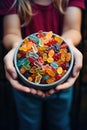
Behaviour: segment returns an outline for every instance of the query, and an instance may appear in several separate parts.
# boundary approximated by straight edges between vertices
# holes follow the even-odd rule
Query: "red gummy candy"
[[[44,62],[41,56],[40,58],[39,56],[38,61],[39,63],[44,64]]]
[[[44,37],[43,31],[41,29],[38,33],[37,37],[39,38]]]
[[[57,43],[55,39],[51,39],[47,44],[48,45],[52,45],[56,43]]]
[[[31,62],[29,63],[35,64],[33,63],[37,60],[36,59],[32,57],[28,57],[28,60]]]
[[[53,57],[56,62],[60,57],[61,55],[61,52],[57,52],[59,53],[55,53]]]
[[[60,49],[64,49],[68,47],[67,44],[66,45],[65,43],[61,45],[60,48]]]
[[[61,79],[62,75],[56,75],[55,77],[56,81],[60,79]]]
[[[61,67],[64,69],[62,70],[68,70],[69,68],[69,64],[70,63],[66,62],[62,64],[61,63]]]
[[[26,54],[24,51],[20,50],[19,52],[23,58],[27,55]]]

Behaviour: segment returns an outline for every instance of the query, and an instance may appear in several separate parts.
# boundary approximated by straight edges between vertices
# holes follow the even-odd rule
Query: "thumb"
[[[5,71],[9,73],[12,77],[14,79],[18,78],[17,77],[17,73],[14,67],[13,60],[14,51],[12,50],[5,56],[4,61],[5,67]]]
[[[75,48],[73,50],[74,52],[75,62],[73,70],[73,76],[75,77],[80,71],[82,67],[83,57],[80,51]]]

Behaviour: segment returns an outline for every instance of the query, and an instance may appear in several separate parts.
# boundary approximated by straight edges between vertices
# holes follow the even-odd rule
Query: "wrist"
[[[11,49],[15,48],[21,43],[22,39],[19,39],[19,40],[13,43]]]
[[[16,42],[12,45],[12,49],[17,47],[18,46],[20,42]]]
[[[65,39],[65,40],[69,45],[74,46],[75,46],[71,39]]]

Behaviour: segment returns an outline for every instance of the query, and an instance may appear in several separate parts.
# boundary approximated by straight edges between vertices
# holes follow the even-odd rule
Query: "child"
[[[13,91],[15,96],[17,108],[18,109],[19,121],[19,130],[39,130],[41,129],[42,117],[43,105],[45,104],[46,111],[45,111],[47,123],[47,130],[70,130],[70,119],[69,114],[72,101],[72,86],[76,80],[79,74],[80,70],[82,66],[82,56],[80,52],[75,48],[79,43],[81,39],[81,31],[80,33],[81,25],[81,11],[84,7],[84,0],[69,0],[71,1],[65,0],[17,0],[19,1],[13,0],[8,0],[5,2],[1,2],[3,6],[2,5],[3,10],[5,13],[4,22],[3,27],[4,25],[4,37],[3,39],[4,45],[9,51],[7,55],[6,55],[4,59],[6,76],[9,81],[13,87]],[[46,92],[46,93],[42,91],[33,89],[34,88],[29,88],[20,84],[17,80],[17,74],[13,65],[13,57],[15,49],[15,48],[22,39],[23,38],[32,33],[38,32],[39,30],[48,31],[52,30],[55,33],[60,35],[66,39],[70,44],[72,47],[74,53],[75,59],[75,63],[72,76],[64,83],[60,85],[59,85],[54,89],[52,89]],[[8,12],[4,9],[6,3],[6,7],[8,7]],[[9,5],[11,5],[11,2],[13,2],[12,6],[9,8]],[[43,97],[45,98],[40,98]]]

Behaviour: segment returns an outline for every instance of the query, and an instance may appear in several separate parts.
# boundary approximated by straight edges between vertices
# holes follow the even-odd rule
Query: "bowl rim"
[[[19,48],[22,44],[25,38],[30,38],[28,37],[34,35],[32,36],[36,35],[35,36],[39,33],[34,33],[32,34],[31,34],[23,39],[16,48],[15,50],[14,57],[13,59],[15,68],[19,76],[22,80],[27,86],[30,86],[41,89],[45,89],[49,87],[49,88],[53,88],[52,87],[60,84],[64,82],[68,77],[73,67],[74,61],[74,54],[71,46],[68,41],[59,35],[58,35],[54,33],[52,34],[55,36],[57,36],[61,38],[68,46],[69,51],[71,54],[71,59],[70,63],[69,68],[66,73],[62,78],[57,81],[53,82],[55,83],[49,84],[40,84],[32,82],[29,81],[29,79],[28,81],[26,77],[21,74],[17,65],[17,55]],[[42,32],[45,33],[49,33],[47,32]]]

